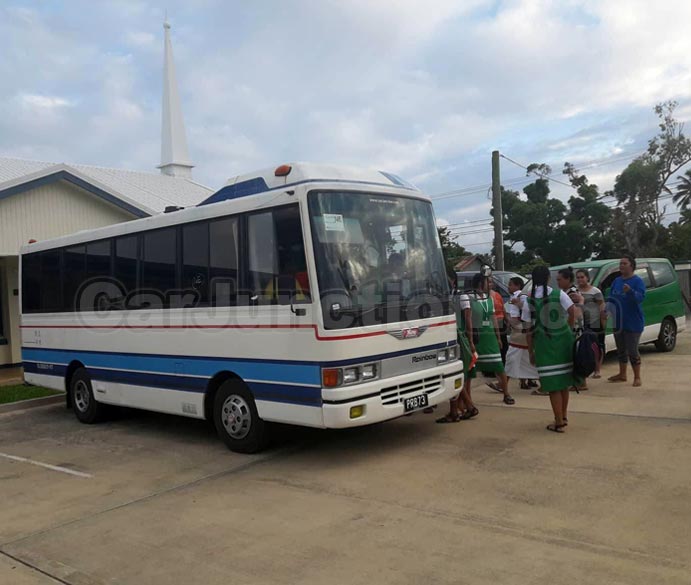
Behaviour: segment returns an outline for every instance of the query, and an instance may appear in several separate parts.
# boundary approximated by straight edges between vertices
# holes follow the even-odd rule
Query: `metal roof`
[[[166,206],[176,206],[187,207],[194,206],[210,196],[214,191],[187,178],[164,175],[158,173],[126,170],[74,164],[55,163],[0,157],[0,199],[13,195],[53,180],[68,180],[115,204],[130,211],[139,210],[135,215],[151,215],[163,212]]]

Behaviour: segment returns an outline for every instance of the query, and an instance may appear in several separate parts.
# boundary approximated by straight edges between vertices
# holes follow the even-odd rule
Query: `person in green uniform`
[[[563,290],[549,288],[550,272],[548,266],[537,266],[532,273],[532,292],[522,310],[522,319],[527,325],[528,332],[527,337],[530,362],[537,367],[542,390],[549,393],[550,400],[554,415],[554,422],[545,428],[562,434],[568,423],[567,413],[569,398],[569,388],[582,383],[573,375],[573,350],[575,338],[573,331],[573,326],[576,319],[576,309],[574,303]]]
[[[463,362],[464,384],[460,394],[455,398],[450,400],[449,412],[443,417],[436,420],[437,423],[452,423],[473,418],[479,414],[479,410],[475,407],[471,397],[471,384],[476,375],[475,363],[477,355],[472,333],[473,329],[471,306],[469,296],[465,293],[461,293],[457,291],[454,295],[453,304],[456,312],[457,322],[457,336]]]
[[[469,295],[471,307],[473,325],[475,333],[475,347],[478,355],[477,366],[479,370],[495,374],[499,383],[499,387],[504,396],[503,400],[506,405],[514,405],[515,401],[508,391],[508,381],[505,372],[501,354],[501,344],[500,333],[494,309],[494,304],[486,285],[486,278],[480,273],[476,273],[473,278],[472,283],[473,293]]]

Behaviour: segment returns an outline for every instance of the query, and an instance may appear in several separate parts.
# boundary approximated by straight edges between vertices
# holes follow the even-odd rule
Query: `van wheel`
[[[662,323],[657,341],[655,343],[657,350],[661,352],[669,352],[673,351],[676,345],[677,335],[677,329],[676,322],[669,318],[665,318]]]
[[[83,423],[88,424],[94,424],[104,419],[107,411],[106,405],[97,402],[94,397],[91,380],[85,368],[80,368],[74,372],[70,382],[70,398],[73,409],[78,420]]]
[[[267,442],[267,425],[259,416],[253,396],[245,384],[238,380],[228,380],[221,385],[215,396],[213,416],[215,426],[219,436],[230,450],[240,453],[254,453],[263,449]]]

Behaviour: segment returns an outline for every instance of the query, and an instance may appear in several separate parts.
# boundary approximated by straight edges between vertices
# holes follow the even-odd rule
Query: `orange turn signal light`
[[[329,388],[330,387],[336,387],[340,385],[341,381],[341,373],[339,369],[322,369],[322,379],[323,387]]]
[[[292,171],[292,167],[291,165],[283,164],[285,165],[281,165],[275,169],[275,175],[276,177],[287,176]]]

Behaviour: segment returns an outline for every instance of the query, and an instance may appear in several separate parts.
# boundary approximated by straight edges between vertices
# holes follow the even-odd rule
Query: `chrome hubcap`
[[[222,422],[226,431],[233,439],[240,440],[246,437],[250,430],[252,417],[250,408],[246,401],[240,396],[236,395],[230,395],[223,403],[221,414]]]
[[[74,395],[73,397],[75,406],[80,412],[84,412],[88,410],[90,401],[90,394],[87,385],[84,381],[80,380],[76,383],[74,390]]]

